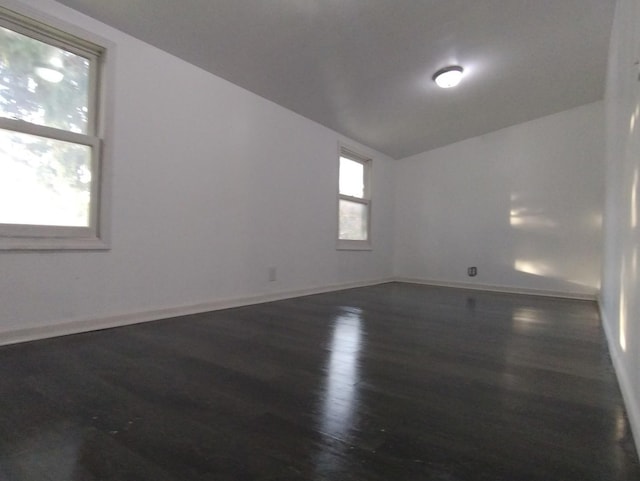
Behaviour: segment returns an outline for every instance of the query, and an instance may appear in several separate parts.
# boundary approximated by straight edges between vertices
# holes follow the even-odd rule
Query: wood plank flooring
[[[640,481],[640,471],[623,405],[594,303],[392,283],[245,307],[0,348],[0,481],[52,480],[167,481],[315,480],[560,481]]]

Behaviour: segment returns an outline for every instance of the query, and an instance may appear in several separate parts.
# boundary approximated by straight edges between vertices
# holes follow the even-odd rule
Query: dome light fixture
[[[460,82],[463,74],[463,68],[459,66],[448,66],[439,70],[433,75],[433,79],[438,86],[445,89],[450,88],[457,86]]]

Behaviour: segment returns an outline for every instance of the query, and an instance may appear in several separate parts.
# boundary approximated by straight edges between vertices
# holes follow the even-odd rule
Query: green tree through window
[[[34,22],[13,24],[0,16],[0,130],[0,224],[7,226],[91,227],[95,223],[96,169],[99,143],[96,135],[96,118],[95,97],[99,46],[84,55],[85,41],[77,49],[73,44],[75,39],[64,34],[58,36],[45,26],[40,33],[34,26]]]

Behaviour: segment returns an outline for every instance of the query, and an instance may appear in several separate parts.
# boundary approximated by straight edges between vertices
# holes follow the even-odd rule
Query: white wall
[[[110,103],[112,129],[108,139],[111,155],[111,250],[104,252],[0,252],[0,342],[12,338],[8,333],[70,322],[109,319],[119,322],[139,313],[213,305],[221,300],[254,298],[387,279],[394,272],[398,277],[429,281],[594,296],[599,284],[603,138],[603,104],[599,102],[395,162],[360,145],[362,152],[373,156],[373,252],[348,252],[335,250],[338,134],[150,46],[50,0],[3,0],[3,4],[42,13],[97,34],[113,43],[114,80]],[[277,267],[278,281],[268,282],[268,268]],[[466,277],[466,267],[478,266],[478,278]]]
[[[10,331],[116,316],[212,302],[388,278],[392,269],[392,177],[391,160],[366,148],[359,151],[373,156],[373,252],[336,251],[338,150],[338,134],[161,51],[50,0],[4,0],[5,5],[33,9],[99,35],[116,45],[111,52],[115,70],[113,93],[109,100],[113,129],[107,140],[111,154],[111,250],[104,252],[0,252],[0,338]],[[277,267],[277,282],[268,282],[268,268]]]
[[[640,273],[639,268],[640,238],[640,67],[636,65],[640,58],[640,3],[636,0],[619,0],[612,34],[606,98],[607,129],[605,234],[601,302],[602,315],[609,342],[609,346],[626,404],[637,446],[640,454],[640,299]]]
[[[603,166],[604,144],[603,103],[597,102],[401,160],[396,167],[396,182],[401,187],[396,191],[395,230],[395,274],[400,277],[446,284],[468,284],[474,286],[502,286],[510,290],[537,291],[593,297],[599,288],[603,190]],[[478,266],[478,277],[467,277],[467,266]]]

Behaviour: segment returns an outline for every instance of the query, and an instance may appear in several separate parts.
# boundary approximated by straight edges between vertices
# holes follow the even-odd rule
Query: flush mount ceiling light
[[[439,70],[433,75],[433,79],[438,86],[442,88],[451,88],[456,86],[460,83],[463,73],[463,68],[459,66],[449,66]]]

